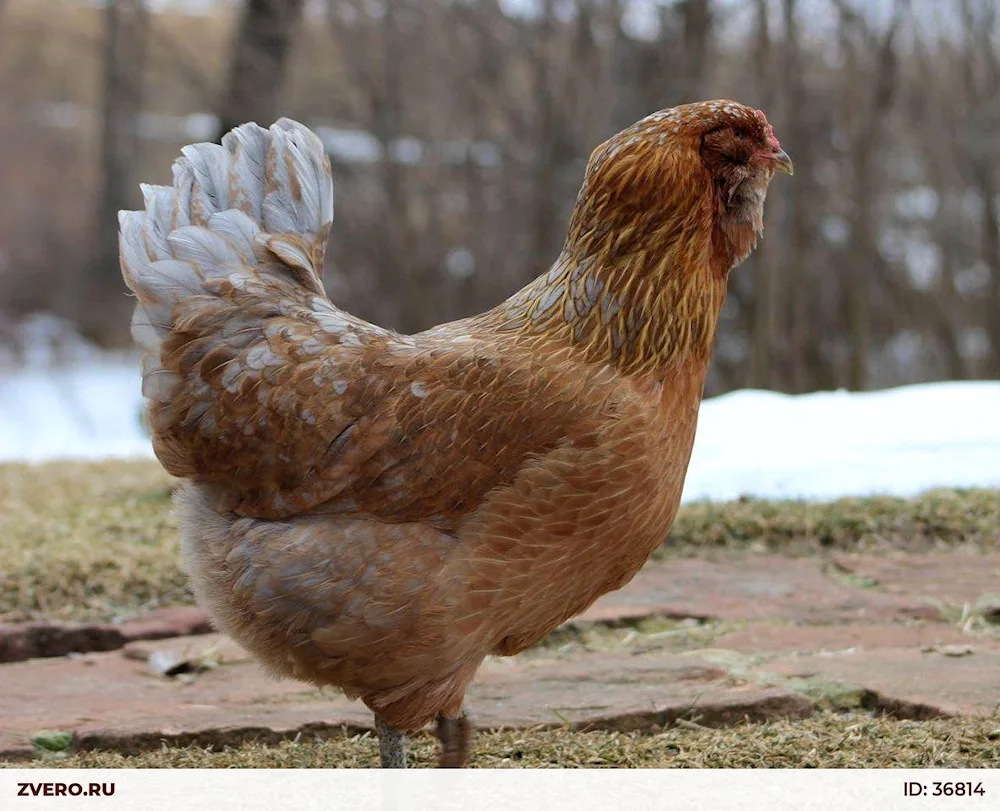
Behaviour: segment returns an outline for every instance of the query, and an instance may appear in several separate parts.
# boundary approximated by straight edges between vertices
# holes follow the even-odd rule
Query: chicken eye
[[[720,126],[707,132],[703,138],[703,149],[710,153],[714,153],[717,159],[727,164],[740,165],[744,164],[750,159],[753,149],[750,135],[744,130],[734,128],[730,126]]]

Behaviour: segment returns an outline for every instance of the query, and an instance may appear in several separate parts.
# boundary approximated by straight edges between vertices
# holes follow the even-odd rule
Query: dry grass
[[[658,734],[603,732],[582,733],[563,729],[488,732],[477,735],[472,765],[480,768],[544,767],[823,768],[914,768],[937,767],[994,768],[1000,757],[1000,719],[942,719],[921,722],[901,721],[858,714],[839,715],[825,712],[803,721],[738,726],[726,729],[673,728]],[[377,765],[377,743],[371,735],[350,736],[344,735],[321,740],[286,741],[271,746],[253,743],[231,748],[208,749],[195,746],[159,749],[130,757],[107,751],[84,752],[59,760],[36,760],[33,765],[84,768],[298,768],[371,767]],[[424,767],[434,765],[436,740],[425,734],[412,741],[410,764]]]
[[[190,600],[179,563],[178,543],[169,518],[171,480],[156,463],[115,461],[98,463],[0,464],[0,614],[7,613],[6,620],[30,617],[71,618],[110,618],[133,614],[157,606]]]
[[[812,554],[818,551],[844,549],[876,551],[889,548],[926,551],[957,544],[969,544],[985,549],[995,549],[1000,541],[1000,492],[993,490],[953,490],[942,489],[928,492],[912,499],[890,497],[844,498],[828,502],[774,501],[747,499],[725,503],[702,502],[686,505],[679,514],[661,554],[670,554],[674,545],[685,551],[713,549],[750,549],[788,554]]]
[[[65,462],[40,465],[0,464],[0,613],[8,620],[31,618],[110,619],[133,615],[153,607],[191,602],[180,563],[177,539],[169,517],[171,480],[155,462],[114,461],[97,463]],[[847,499],[817,504],[748,500],[722,504],[691,504],[682,509],[661,556],[691,555],[713,550],[728,554],[740,551],[809,554],[831,549],[931,548],[962,543],[995,549],[1000,534],[1000,492],[982,491],[936,491],[912,500],[888,498]]]

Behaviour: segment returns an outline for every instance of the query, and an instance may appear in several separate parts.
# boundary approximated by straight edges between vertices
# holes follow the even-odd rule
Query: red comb
[[[763,111],[759,109],[755,111],[763,123],[766,129],[767,137],[769,144],[770,144],[777,149],[780,149],[780,145],[774,133],[772,125],[768,121]]]

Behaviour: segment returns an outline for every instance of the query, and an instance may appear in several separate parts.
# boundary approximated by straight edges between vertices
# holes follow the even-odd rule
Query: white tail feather
[[[178,305],[193,297],[216,295],[208,282],[236,272],[253,274],[264,261],[269,273],[284,273],[291,281],[322,294],[321,274],[327,236],[333,217],[333,190],[329,162],[319,139],[302,124],[283,118],[266,130],[254,124],[243,125],[226,134],[221,145],[204,143],[185,147],[173,167],[173,186],[142,185],[145,211],[119,213],[121,270],[126,283],[138,299],[132,326],[133,339],[150,354],[144,364],[144,390],[151,399],[163,401],[177,384],[176,376],[163,372],[158,363],[159,345],[173,328]]]

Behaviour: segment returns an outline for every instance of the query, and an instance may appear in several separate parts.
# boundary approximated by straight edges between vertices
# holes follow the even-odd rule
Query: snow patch
[[[830,499],[845,496],[879,494],[910,496],[935,487],[1000,487],[1000,383],[991,381],[922,384],[869,393],[827,392],[793,396],[747,389],[704,401],[683,499],[729,500],[745,495],[769,498]]]

